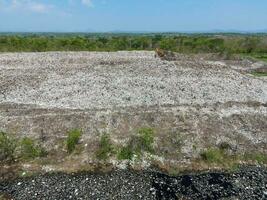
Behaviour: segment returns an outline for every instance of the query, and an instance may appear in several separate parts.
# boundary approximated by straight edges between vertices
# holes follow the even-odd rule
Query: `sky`
[[[260,31],[265,30],[267,33],[267,0],[0,0],[0,32],[97,32],[112,32],[116,31],[137,32],[190,32],[229,31]]]

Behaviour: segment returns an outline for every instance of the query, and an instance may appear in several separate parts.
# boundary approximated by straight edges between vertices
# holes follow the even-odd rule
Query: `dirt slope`
[[[109,133],[114,143],[123,145],[136,130],[141,127],[152,127],[155,131],[155,146],[157,158],[160,162],[187,165],[191,158],[196,158],[204,149],[226,143],[230,145],[232,151],[242,153],[246,151],[257,151],[267,153],[267,84],[266,79],[261,79],[235,70],[226,64],[219,62],[191,59],[180,59],[176,61],[164,61],[154,57],[154,52],[114,52],[110,53],[80,52],[22,53],[0,54],[0,129],[18,137],[32,137],[41,142],[44,147],[50,150],[58,150],[63,147],[57,144],[66,137],[67,131],[76,128],[82,129],[83,134],[81,142],[85,149],[78,157],[76,163],[91,163],[94,158],[94,152],[101,133]],[[115,158],[111,158],[110,163],[117,162]],[[180,147],[175,146],[179,142]]]

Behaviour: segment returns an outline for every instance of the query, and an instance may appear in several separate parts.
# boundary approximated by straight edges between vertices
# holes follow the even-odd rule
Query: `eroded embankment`
[[[180,59],[176,61],[163,61],[154,57],[153,52],[115,52],[111,53],[83,52],[71,53],[49,52],[51,53],[36,53],[0,54],[0,129],[18,140],[29,138],[39,144],[47,153],[45,158],[31,159],[40,156],[36,151],[30,160],[14,156],[20,166],[20,171],[76,171],[82,169],[89,170],[100,164],[109,165],[113,167],[125,168],[128,164],[135,168],[142,169],[155,165],[164,170],[171,171],[187,169],[197,170],[218,167],[228,167],[243,162],[264,164],[267,160],[266,156],[267,144],[267,84],[266,80],[234,70],[234,61],[230,64],[219,62],[212,62],[199,59]],[[68,152],[66,141],[69,132],[77,128],[82,133],[73,152]],[[103,146],[100,141],[103,135],[108,135],[109,140],[103,139]],[[24,147],[31,144],[30,140],[24,140]],[[21,150],[20,143],[17,151]]]
[[[98,145],[101,135],[107,133],[110,137],[112,144],[119,146],[125,146],[131,137],[135,136],[140,128],[145,127],[151,127],[153,131],[154,160],[167,165],[178,165],[186,167],[186,163],[189,164],[190,159],[198,158],[202,151],[210,147],[219,147],[224,144],[231,154],[242,154],[248,152],[259,152],[266,153],[267,147],[267,128],[266,124],[267,118],[267,108],[265,104],[253,103],[244,103],[230,102],[226,104],[218,104],[211,106],[173,105],[163,106],[116,108],[116,110],[105,109],[99,110],[91,110],[47,109],[35,108],[29,105],[2,104],[0,111],[2,114],[1,122],[8,132],[21,138],[26,137],[32,138],[39,142],[47,151],[56,152],[62,152],[57,155],[64,160],[68,155],[64,156],[65,152],[64,142],[67,137],[68,131],[72,129],[81,129],[83,133],[79,144],[83,150],[77,155],[81,160],[77,162],[83,165],[87,163],[97,162],[95,154],[99,147]],[[114,163],[117,155],[113,155],[108,162]]]

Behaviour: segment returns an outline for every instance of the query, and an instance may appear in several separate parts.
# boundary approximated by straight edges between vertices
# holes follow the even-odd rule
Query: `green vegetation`
[[[139,144],[136,146],[138,146],[140,150],[146,151],[152,153],[153,153],[154,149],[153,151],[153,146],[152,146],[154,142],[154,132],[152,128],[141,128],[141,130],[140,128],[138,132]]]
[[[153,146],[154,140],[154,130],[150,128],[142,128],[138,130],[138,134],[131,137],[131,138],[128,144],[120,149],[117,156],[119,160],[131,160],[135,154],[136,155],[139,157],[140,157],[143,152],[155,153],[154,152]]]
[[[252,72],[251,74],[257,77],[262,77],[267,76],[267,72]]]
[[[240,161],[240,156],[233,154],[229,154],[229,150],[231,150],[231,146],[230,144],[226,142],[222,142],[216,147],[211,147],[201,153],[200,155],[203,161],[204,161],[209,164],[212,164],[222,166],[224,167],[233,169],[236,168],[238,163],[236,162]]]
[[[145,153],[154,154],[155,151],[153,147],[155,140],[155,134],[153,128],[140,128],[135,135],[132,135],[128,142],[124,145],[119,147],[112,144],[109,134],[103,134],[100,139],[99,143],[99,147],[96,152],[97,159],[102,160],[107,160],[108,158],[116,153],[118,160],[132,160],[135,155],[138,159]],[[267,155],[259,152],[251,152],[243,154],[231,154],[231,144],[224,142],[216,147],[211,147],[201,152],[200,157],[202,159],[197,161],[204,162],[212,166],[219,166],[231,169],[235,169],[241,160],[248,163],[256,163],[266,165],[267,163]],[[28,160],[46,156],[47,152],[31,138],[24,138],[18,141],[6,133],[0,131],[0,162],[8,162],[16,160]],[[80,130],[76,129],[68,132],[67,145],[67,149],[70,154],[75,150],[80,138],[82,134]],[[179,147],[183,144],[180,137],[177,137],[176,143]],[[197,147],[193,145],[195,151]]]
[[[201,158],[208,163],[212,163],[223,164],[225,160],[226,158],[227,160],[227,155],[223,149],[215,148],[208,148],[208,149],[202,152],[201,154]]]
[[[267,155],[262,153],[246,153],[244,156],[244,160],[248,161],[257,162],[259,164],[267,164]]]
[[[105,135],[102,135],[100,139],[99,148],[96,153],[96,157],[101,160],[105,160],[112,154],[114,149],[113,148],[110,138],[108,134],[103,134]]]
[[[43,157],[47,155],[47,153],[45,150],[35,143],[35,141],[29,138],[23,138],[22,140],[18,141],[4,132],[0,132],[0,161],[12,161],[16,158],[18,158],[24,160],[33,159],[37,157]]]
[[[216,35],[194,34],[190,35],[174,34],[35,34],[24,34],[16,35],[12,34],[0,35],[0,52],[33,52],[56,51],[107,51],[130,50],[153,50],[156,48],[160,48],[177,52],[184,53],[222,53],[228,57],[233,54],[242,54],[253,55],[259,59],[266,61],[267,48],[266,35],[230,35],[224,34]]]
[[[213,148],[209,148],[201,153],[200,157],[201,155],[202,160],[209,164],[213,164],[226,167],[235,168],[238,164],[240,161],[256,163],[261,164],[267,164],[267,155],[263,153],[257,152],[249,152],[251,153],[246,152],[246,153],[242,155],[240,154],[231,154],[231,156],[228,152],[229,148],[229,146],[227,143],[223,143],[223,144],[218,147],[220,148],[215,147]]]
[[[37,157],[44,157],[46,155],[46,151],[38,145],[35,144],[35,141],[29,138],[23,138],[21,142],[20,141],[20,145],[21,151],[20,149],[21,158],[26,160],[29,159],[33,159]]]
[[[16,140],[10,136],[6,133],[2,132],[0,132],[0,162],[3,161],[11,161],[15,158],[14,157],[15,150],[17,146]]]
[[[120,160],[131,160],[135,154],[136,156],[140,157],[143,152],[147,152],[152,153],[154,152],[153,146],[154,140],[154,133],[153,129],[149,128],[141,128],[140,130],[139,128],[137,135],[132,136],[129,141],[125,146],[121,147],[117,147],[113,145],[108,134],[103,134],[100,139],[98,151],[97,149],[96,153],[96,157],[100,160],[105,160],[109,158],[113,153],[117,153],[117,159]]]
[[[134,155],[134,150],[129,146],[125,146],[127,147],[122,147],[119,151],[117,156],[118,160],[132,160],[132,159]]]
[[[67,150],[70,155],[73,151],[74,151],[76,146],[78,143],[81,136],[82,135],[81,130],[77,129],[73,129],[75,130],[71,130],[68,134],[67,141],[66,140]]]
[[[255,58],[255,59],[267,62],[267,54],[263,53],[264,54],[258,54],[260,53],[256,54],[251,54],[250,57]]]

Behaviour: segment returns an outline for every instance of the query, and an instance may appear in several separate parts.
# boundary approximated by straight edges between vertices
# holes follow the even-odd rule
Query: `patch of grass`
[[[96,153],[96,157],[101,160],[105,160],[112,154],[114,149],[109,136],[108,134],[103,134],[100,139],[99,148]]]
[[[267,76],[267,72],[252,72],[251,74],[257,77],[262,77]]]
[[[262,153],[246,153],[244,156],[244,160],[248,161],[257,162],[259,164],[267,164],[267,155]]]
[[[122,147],[119,151],[117,156],[118,160],[132,160],[133,156],[134,156],[134,152],[132,148],[129,146],[125,146],[127,147]]]
[[[151,153],[155,150],[153,150],[154,137],[154,132],[152,128],[142,128],[138,130],[138,134],[139,142],[140,142],[138,146],[140,147],[140,149]]]
[[[10,136],[6,133],[2,132],[0,132],[0,162],[3,161],[12,161],[14,160],[14,156],[15,150],[17,146],[17,143],[15,139]]]
[[[263,61],[267,62],[267,54],[252,54],[252,57],[257,59]]]
[[[267,62],[267,54],[263,53],[252,53],[248,54],[241,54],[242,57],[254,59],[261,61]]]
[[[75,130],[71,130],[68,134],[67,141],[66,140],[67,150],[70,155],[75,149],[75,148],[79,141],[82,134],[81,130],[77,129],[73,129]]]
[[[215,148],[208,148],[208,149],[202,152],[201,154],[201,158],[208,163],[218,163],[220,164],[224,162],[226,156],[225,152],[221,149]]]
[[[33,159],[39,157],[43,157],[47,154],[45,150],[35,143],[35,141],[29,138],[23,138],[20,143],[20,155],[22,159]]]
[[[255,163],[262,164],[262,165],[267,164],[267,155],[263,153],[259,152],[251,152],[243,154],[244,155],[238,154],[231,154],[227,153],[228,148],[229,149],[228,145],[224,144],[223,143],[223,148],[221,145],[219,148],[215,147],[213,148],[209,148],[201,153],[200,157],[201,155],[202,160],[209,164],[212,164],[227,168],[234,170],[239,167],[239,165],[241,161],[246,163],[249,162]]]
[[[154,130],[151,128],[142,128],[138,130],[138,134],[131,137],[130,140],[127,145],[121,148],[118,152],[117,158],[120,160],[131,160],[135,154],[138,157],[140,157],[143,152],[155,153],[154,152],[153,146],[154,140]]]

